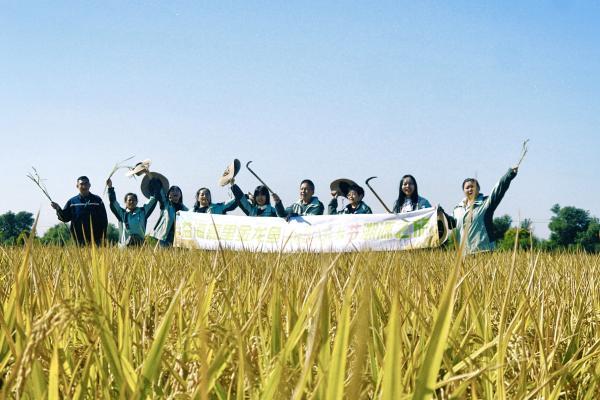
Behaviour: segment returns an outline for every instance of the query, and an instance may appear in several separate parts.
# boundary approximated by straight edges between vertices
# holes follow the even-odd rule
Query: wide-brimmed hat
[[[239,160],[238,159],[234,159],[232,163],[227,166],[221,177],[220,177],[218,182],[220,186],[224,186],[230,183],[237,174],[241,168],[241,164]]]
[[[334,191],[339,195],[346,197],[349,191],[352,186],[360,186],[353,181],[349,179],[341,178],[342,179],[337,179],[332,182],[331,181],[330,187],[331,191]]]
[[[155,172],[150,172],[146,174],[142,180],[140,188],[143,194],[146,198],[150,198],[152,196],[152,192],[150,189],[150,181],[155,178],[160,180],[163,189],[166,194],[170,186],[167,178],[163,175],[159,173]]]
[[[151,159],[147,159],[137,163],[134,168],[129,170],[125,175],[129,177],[133,176],[134,175],[139,176],[147,172],[149,172],[149,168],[151,164]]]

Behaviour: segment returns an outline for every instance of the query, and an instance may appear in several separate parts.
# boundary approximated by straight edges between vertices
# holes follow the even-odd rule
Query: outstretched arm
[[[509,187],[511,182],[516,176],[518,171],[518,167],[513,167],[508,170],[492,190],[491,195],[487,198],[488,206],[488,211],[493,213],[500,203],[505,194]]]
[[[287,210],[285,210],[280,198],[277,194],[273,193],[272,197],[275,203],[275,206],[276,212],[279,217],[286,218],[288,215]]]
[[[252,206],[246,197],[241,189],[237,184],[233,184],[231,187],[232,193],[233,191],[234,196],[238,203],[240,208],[247,215],[249,215]]]
[[[328,214],[330,215],[334,215],[338,214],[337,210],[338,204],[337,198],[335,195],[331,200],[328,205]],[[332,194],[335,193],[337,192],[332,192]]]
[[[105,182],[108,188],[109,201],[109,205],[110,209],[117,219],[119,221],[123,221],[123,216],[125,211],[119,204],[116,197],[116,193],[112,183],[111,179],[109,179]]]
[[[59,220],[63,222],[67,222],[71,221],[72,217],[70,204],[70,200],[65,204],[64,208],[61,209],[60,205],[55,202],[52,202],[51,205],[56,211],[57,216]]]

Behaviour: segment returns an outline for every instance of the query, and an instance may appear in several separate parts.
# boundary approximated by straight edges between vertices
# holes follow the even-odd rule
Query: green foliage
[[[44,235],[40,239],[43,244],[47,245],[51,245],[62,246],[73,243],[70,233],[69,228],[66,224],[62,223],[53,226],[46,231]]]
[[[504,215],[500,217],[493,218],[492,235],[491,240],[495,241],[499,241],[503,239],[505,234],[510,228],[512,224],[512,218],[508,215]]]
[[[588,226],[587,230],[578,234],[576,239],[576,243],[578,246],[586,251],[591,252],[600,253],[600,222],[598,218],[592,218]]]
[[[570,206],[562,207],[557,203],[550,209],[554,214],[548,227],[550,228],[551,234],[548,244],[548,249],[570,249],[575,250],[579,249],[592,252],[596,252],[600,251],[600,225],[597,218],[591,217],[589,211]]]
[[[158,241],[157,239],[150,235],[146,235],[145,238],[145,244],[150,247],[157,245]]]
[[[5,245],[22,244],[23,242],[22,238],[26,236],[31,230],[34,221],[33,214],[25,211],[22,211],[15,214],[11,211],[8,212],[0,216],[0,243]]]
[[[500,241],[498,241],[498,249],[502,250],[506,250],[510,251],[514,249],[515,242],[518,231],[518,245],[519,249],[525,249],[536,248],[539,244],[539,240],[534,236],[530,230],[523,227],[523,223],[519,229],[515,227],[511,228],[505,233],[504,238]]]
[[[49,229],[46,232],[41,238],[41,242],[46,245],[55,245],[62,246],[73,243],[70,233],[68,225],[64,223],[60,223],[53,226]],[[119,232],[117,227],[113,224],[109,222],[107,230],[107,239],[110,244],[114,244],[118,243],[119,237]]]
[[[119,231],[117,227],[113,224],[109,222],[107,229],[107,241],[111,244],[117,244],[119,240]]]

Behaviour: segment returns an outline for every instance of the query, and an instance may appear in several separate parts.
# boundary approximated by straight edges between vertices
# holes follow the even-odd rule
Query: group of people
[[[119,245],[123,247],[140,245],[144,243],[148,218],[159,204],[160,214],[151,235],[164,247],[173,246],[176,216],[179,211],[189,211],[184,204],[181,189],[177,186],[164,187],[165,183],[155,177],[150,179],[145,192],[149,198],[148,203],[138,207],[138,196],[134,193],[127,193],[124,197],[124,208],[119,203],[110,177],[107,182],[110,209],[119,222]],[[289,219],[296,216],[323,215],[325,210],[323,203],[315,195],[315,184],[307,178],[300,183],[298,200],[285,208],[279,196],[264,185],[257,186],[252,194],[245,194],[232,178],[227,181],[234,196],[229,202],[213,202],[210,190],[204,187],[197,191],[192,211],[200,213],[225,214],[239,207],[249,217],[277,217]],[[462,184],[464,197],[454,209],[451,215],[446,214],[450,228],[456,228],[459,241],[468,253],[493,250],[495,246],[492,231],[493,214],[518,171],[518,166],[508,170],[492,190],[489,196],[484,196],[480,191],[479,182],[473,178],[466,178]],[[51,203],[60,221],[71,222],[70,229],[73,238],[79,245],[93,242],[100,246],[105,237],[108,224],[106,209],[101,197],[90,193],[90,181],[85,175],[77,179],[79,194],[70,199],[62,209],[55,201]],[[362,187],[352,182],[349,186],[331,191],[332,197],[328,205],[328,214],[372,214],[371,208],[363,201],[365,192]],[[419,194],[417,182],[413,175],[404,175],[400,181],[398,195],[393,208],[393,213],[404,213],[431,207],[431,203]],[[346,196],[348,203],[344,208],[338,209],[338,196]]]

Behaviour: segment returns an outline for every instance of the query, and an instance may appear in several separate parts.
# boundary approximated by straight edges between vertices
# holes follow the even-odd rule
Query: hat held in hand
[[[147,198],[157,195],[156,184],[156,180],[161,184],[158,187],[158,191],[160,190],[160,186],[162,186],[163,191],[167,194],[169,187],[169,182],[167,178],[163,175],[159,173],[155,172],[148,172],[142,180],[140,188],[143,194]]]
[[[339,196],[343,196],[346,197],[351,187],[356,186],[358,186],[355,182],[349,179],[341,178],[342,179],[337,179],[330,183],[330,189],[333,193],[334,190]]]
[[[241,168],[241,164],[239,160],[238,159],[234,159],[232,163],[228,165],[220,178],[218,182],[220,186],[224,186],[232,182],[234,178],[237,174]]]
[[[151,164],[151,159],[147,159],[137,163],[134,168],[130,169],[125,175],[129,177],[134,176],[139,176],[145,173],[149,172],[149,168]]]

